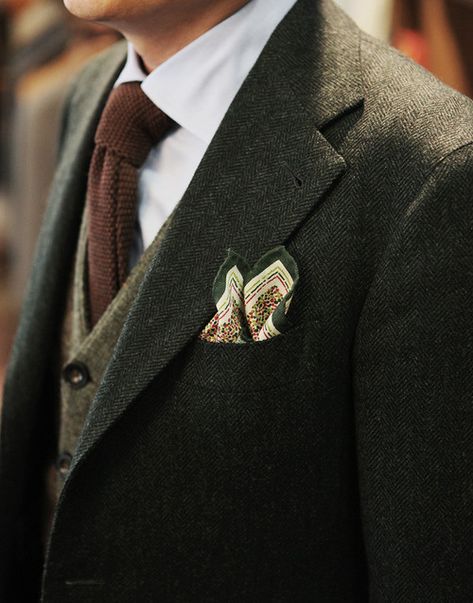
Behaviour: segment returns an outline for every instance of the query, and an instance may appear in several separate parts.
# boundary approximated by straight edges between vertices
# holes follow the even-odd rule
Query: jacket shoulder
[[[419,169],[424,169],[426,176],[436,164],[456,149],[473,142],[473,101],[444,84],[423,68],[390,46],[373,38],[367,34],[361,32],[360,55],[365,95],[365,109],[364,114],[368,131],[377,122],[376,134],[384,133],[383,140],[390,145],[392,152],[398,151],[416,158]]]

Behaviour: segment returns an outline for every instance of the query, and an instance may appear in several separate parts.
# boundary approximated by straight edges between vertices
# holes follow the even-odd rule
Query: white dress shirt
[[[250,0],[245,6],[186,46],[147,75],[143,71],[133,46],[129,43],[127,61],[114,86],[125,82],[141,81],[142,90],[152,101],[179,125],[151,150],[139,174],[138,201],[138,217],[130,263],[134,265],[143,251],[150,245],[164,222],[182,197],[223,118],[238,91],[276,27],[297,0]]]

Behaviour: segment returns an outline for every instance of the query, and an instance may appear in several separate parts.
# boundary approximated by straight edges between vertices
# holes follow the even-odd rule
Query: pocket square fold
[[[217,310],[216,314],[199,335],[200,340],[216,343],[242,343],[265,340],[283,333],[289,326],[287,314],[299,276],[296,262],[283,246],[277,246],[266,253],[250,268],[249,264],[241,255],[230,249],[214,280],[213,295]]]

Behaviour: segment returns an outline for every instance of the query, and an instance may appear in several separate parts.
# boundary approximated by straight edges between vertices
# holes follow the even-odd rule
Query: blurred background
[[[0,0],[0,389],[33,255],[55,163],[62,107],[69,84],[84,64],[96,54],[117,40],[118,36],[109,29],[79,21],[68,14],[61,0]],[[390,43],[431,71],[447,84],[473,98],[473,0],[335,0],[367,32]]]

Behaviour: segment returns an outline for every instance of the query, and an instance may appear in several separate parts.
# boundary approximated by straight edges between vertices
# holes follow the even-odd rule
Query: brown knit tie
[[[95,136],[95,146],[90,166],[87,193],[88,231],[88,274],[90,313],[91,326],[96,324],[125,281],[128,275],[128,263],[136,217],[138,172],[151,149],[174,124],[143,92],[138,81],[121,85],[112,91],[101,117]]]

